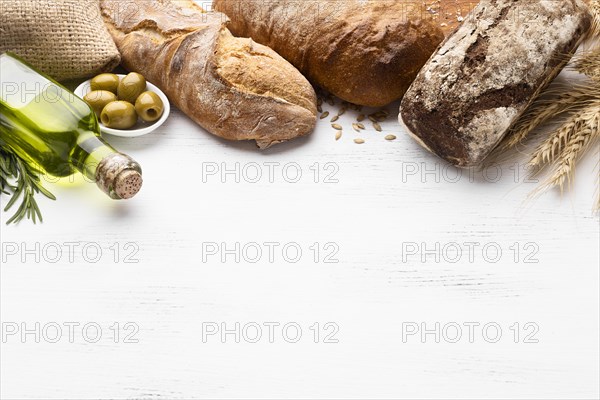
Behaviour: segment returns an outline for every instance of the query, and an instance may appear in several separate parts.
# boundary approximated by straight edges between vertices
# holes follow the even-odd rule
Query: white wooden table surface
[[[177,110],[157,132],[138,139],[107,138],[113,145],[137,159],[144,168],[144,187],[137,197],[127,202],[111,201],[91,184],[77,180],[46,185],[59,197],[56,202],[40,201],[45,220],[42,225],[5,226],[6,213],[1,213],[1,395],[2,399],[199,398],[599,398],[599,220],[591,211],[598,168],[598,151],[593,151],[579,167],[573,190],[561,198],[555,191],[529,202],[526,196],[537,187],[512,161],[471,174],[455,170],[424,151],[399,128],[395,103],[381,134],[371,128],[359,136],[349,128],[357,113],[348,111],[342,118],[345,134],[337,143],[327,120],[320,121],[314,135],[261,152],[250,143],[228,143],[203,131]],[[382,138],[393,132],[399,139],[389,143]],[[352,138],[364,137],[364,145],[353,144]]]

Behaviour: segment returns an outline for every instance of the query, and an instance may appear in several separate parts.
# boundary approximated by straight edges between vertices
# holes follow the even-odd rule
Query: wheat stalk
[[[548,189],[554,187],[559,187],[562,193],[564,189],[565,182],[570,184],[575,168],[576,163],[585,153],[590,148],[593,141],[597,140],[600,136],[600,114],[599,110],[600,104],[596,103],[589,106],[582,112],[574,114],[567,120],[563,126],[553,133],[552,136],[558,136],[563,131],[571,130],[570,137],[558,155],[554,155],[556,163],[551,176],[542,187],[542,189]]]
[[[597,38],[600,34],[600,0],[591,0],[589,4],[589,9],[593,17],[592,26],[589,32],[589,38]]]
[[[574,174],[577,161],[587,152],[600,137],[600,0],[591,0],[589,6],[593,19],[592,27],[588,33],[588,42],[591,46],[591,50],[585,51],[573,59],[571,65],[574,70],[590,78],[589,83],[572,89],[558,96],[554,100],[546,101],[535,101],[529,110],[511,130],[513,135],[507,142],[506,148],[517,145],[537,127],[550,119],[568,111],[570,115],[559,128],[550,133],[549,137],[536,149],[530,160],[529,165],[539,170],[548,165],[552,165],[550,177],[531,194],[540,193],[556,186],[563,192],[566,184],[570,185]],[[598,181],[594,210],[600,213],[600,175]]]
[[[600,110],[600,98],[586,105],[588,106],[575,113],[569,118],[556,130],[550,134],[548,138],[537,148],[529,162],[529,167],[539,167],[544,164],[553,162],[571,141],[574,137],[585,132],[581,129],[589,122],[593,125],[594,118],[597,118],[598,110]]]
[[[590,51],[585,52],[577,56],[573,64],[573,69],[582,74],[586,75],[590,78],[597,82],[600,82],[600,46],[596,46]]]
[[[593,23],[589,34],[590,39],[595,42],[595,49],[583,59],[582,64],[583,69],[579,71],[584,73],[597,82],[600,82],[600,45],[598,41],[600,37],[600,0],[592,0],[589,5],[590,10],[593,16]],[[596,213],[600,213],[600,172],[599,170],[596,190],[596,202],[594,206],[594,210]],[[600,149],[599,151],[599,160],[600,158]]]
[[[595,93],[588,88],[583,86],[578,86],[551,99],[537,100],[509,132],[509,137],[504,143],[503,148],[506,149],[519,145],[537,127],[560,114],[581,106],[594,98]]]
[[[588,100],[600,97],[600,87],[588,87],[584,86],[570,89],[551,99],[540,99],[533,102],[526,112],[510,130],[501,148],[505,150],[516,146],[523,142],[526,137],[539,126],[558,115],[584,105]],[[589,9],[593,17],[592,25],[588,33],[588,37],[593,44],[592,50],[576,56],[571,65],[577,71],[586,75],[594,81],[600,84],[600,44],[593,42],[600,38],[600,0],[590,0]],[[552,94],[552,90],[546,90],[544,94]]]

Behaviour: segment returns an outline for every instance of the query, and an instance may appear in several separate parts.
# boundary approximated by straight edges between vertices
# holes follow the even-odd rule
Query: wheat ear
[[[567,119],[564,124],[550,134],[548,138],[537,148],[529,162],[529,167],[539,167],[544,164],[554,162],[564,149],[578,133],[582,134],[586,132],[581,129],[586,125],[586,121],[593,122],[594,114],[598,114],[596,110],[600,110],[600,99],[592,102],[585,108],[577,112]]]
[[[552,174],[543,187],[547,189],[558,186],[562,192],[564,189],[565,182],[571,183],[571,178],[574,172],[576,161],[580,159],[591,146],[591,143],[600,137],[600,115],[599,108],[600,104],[597,103],[586,108],[585,112],[575,114],[566,121],[564,125],[573,125],[574,132],[571,137],[556,158],[556,164]]]
[[[586,75],[590,78],[597,82],[600,82],[600,45],[593,48],[592,50],[584,52],[577,56],[573,64],[573,69],[582,74]]]
[[[595,95],[585,88],[576,86],[573,90],[565,92],[552,99],[537,100],[523,116],[519,120],[514,127],[512,127],[508,135],[508,138],[503,146],[504,149],[512,148],[520,144],[535,128],[562,113],[570,110],[593,98]]]
[[[589,4],[589,9],[593,17],[592,26],[589,33],[589,37],[593,39],[600,36],[600,0],[591,0]]]
[[[591,51],[585,51],[578,55],[576,57],[572,65],[575,70],[597,81],[600,81],[600,45],[599,41],[600,37],[600,0],[591,0],[588,7],[592,16],[592,24],[590,29],[587,34],[587,41],[591,48]]]

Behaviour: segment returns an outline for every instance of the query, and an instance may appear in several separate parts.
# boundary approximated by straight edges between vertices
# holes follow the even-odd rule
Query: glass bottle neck
[[[70,155],[70,163],[87,178],[93,181],[96,181],[96,174],[98,167],[104,158],[113,154],[119,154],[114,148],[107,143],[95,132],[87,130],[79,130],[77,137],[77,142],[75,147]]]
[[[79,132],[78,138],[76,146],[71,155],[71,164],[89,179],[95,181],[99,188],[114,199],[124,199],[132,197],[138,192],[142,184],[141,169],[140,165],[130,157],[117,151],[94,132],[85,130]]]

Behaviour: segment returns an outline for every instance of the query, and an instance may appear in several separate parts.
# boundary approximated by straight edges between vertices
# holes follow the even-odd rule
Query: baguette
[[[310,83],[291,65],[272,50],[249,39],[234,38],[226,27],[227,18],[222,13],[206,13],[191,0],[101,0],[101,10],[106,24],[121,53],[124,67],[140,73],[163,90],[172,102],[193,120],[211,133],[229,140],[255,140],[260,149],[310,133],[316,125],[316,95]]]
[[[527,107],[564,67],[585,36],[591,24],[591,16],[582,0],[482,0],[465,19],[464,23],[445,41],[422,69],[402,101],[400,109],[400,123],[425,147],[440,157],[457,166],[464,167],[479,166],[503,138]]]
[[[424,11],[418,2],[403,0],[313,0],[309,1],[267,0],[213,0],[213,8],[226,14],[232,20],[228,26],[235,35],[251,38],[272,48],[299,69],[309,80],[342,99],[354,104],[377,107],[385,105],[402,97],[419,70],[445,37],[438,25],[420,14]]]

